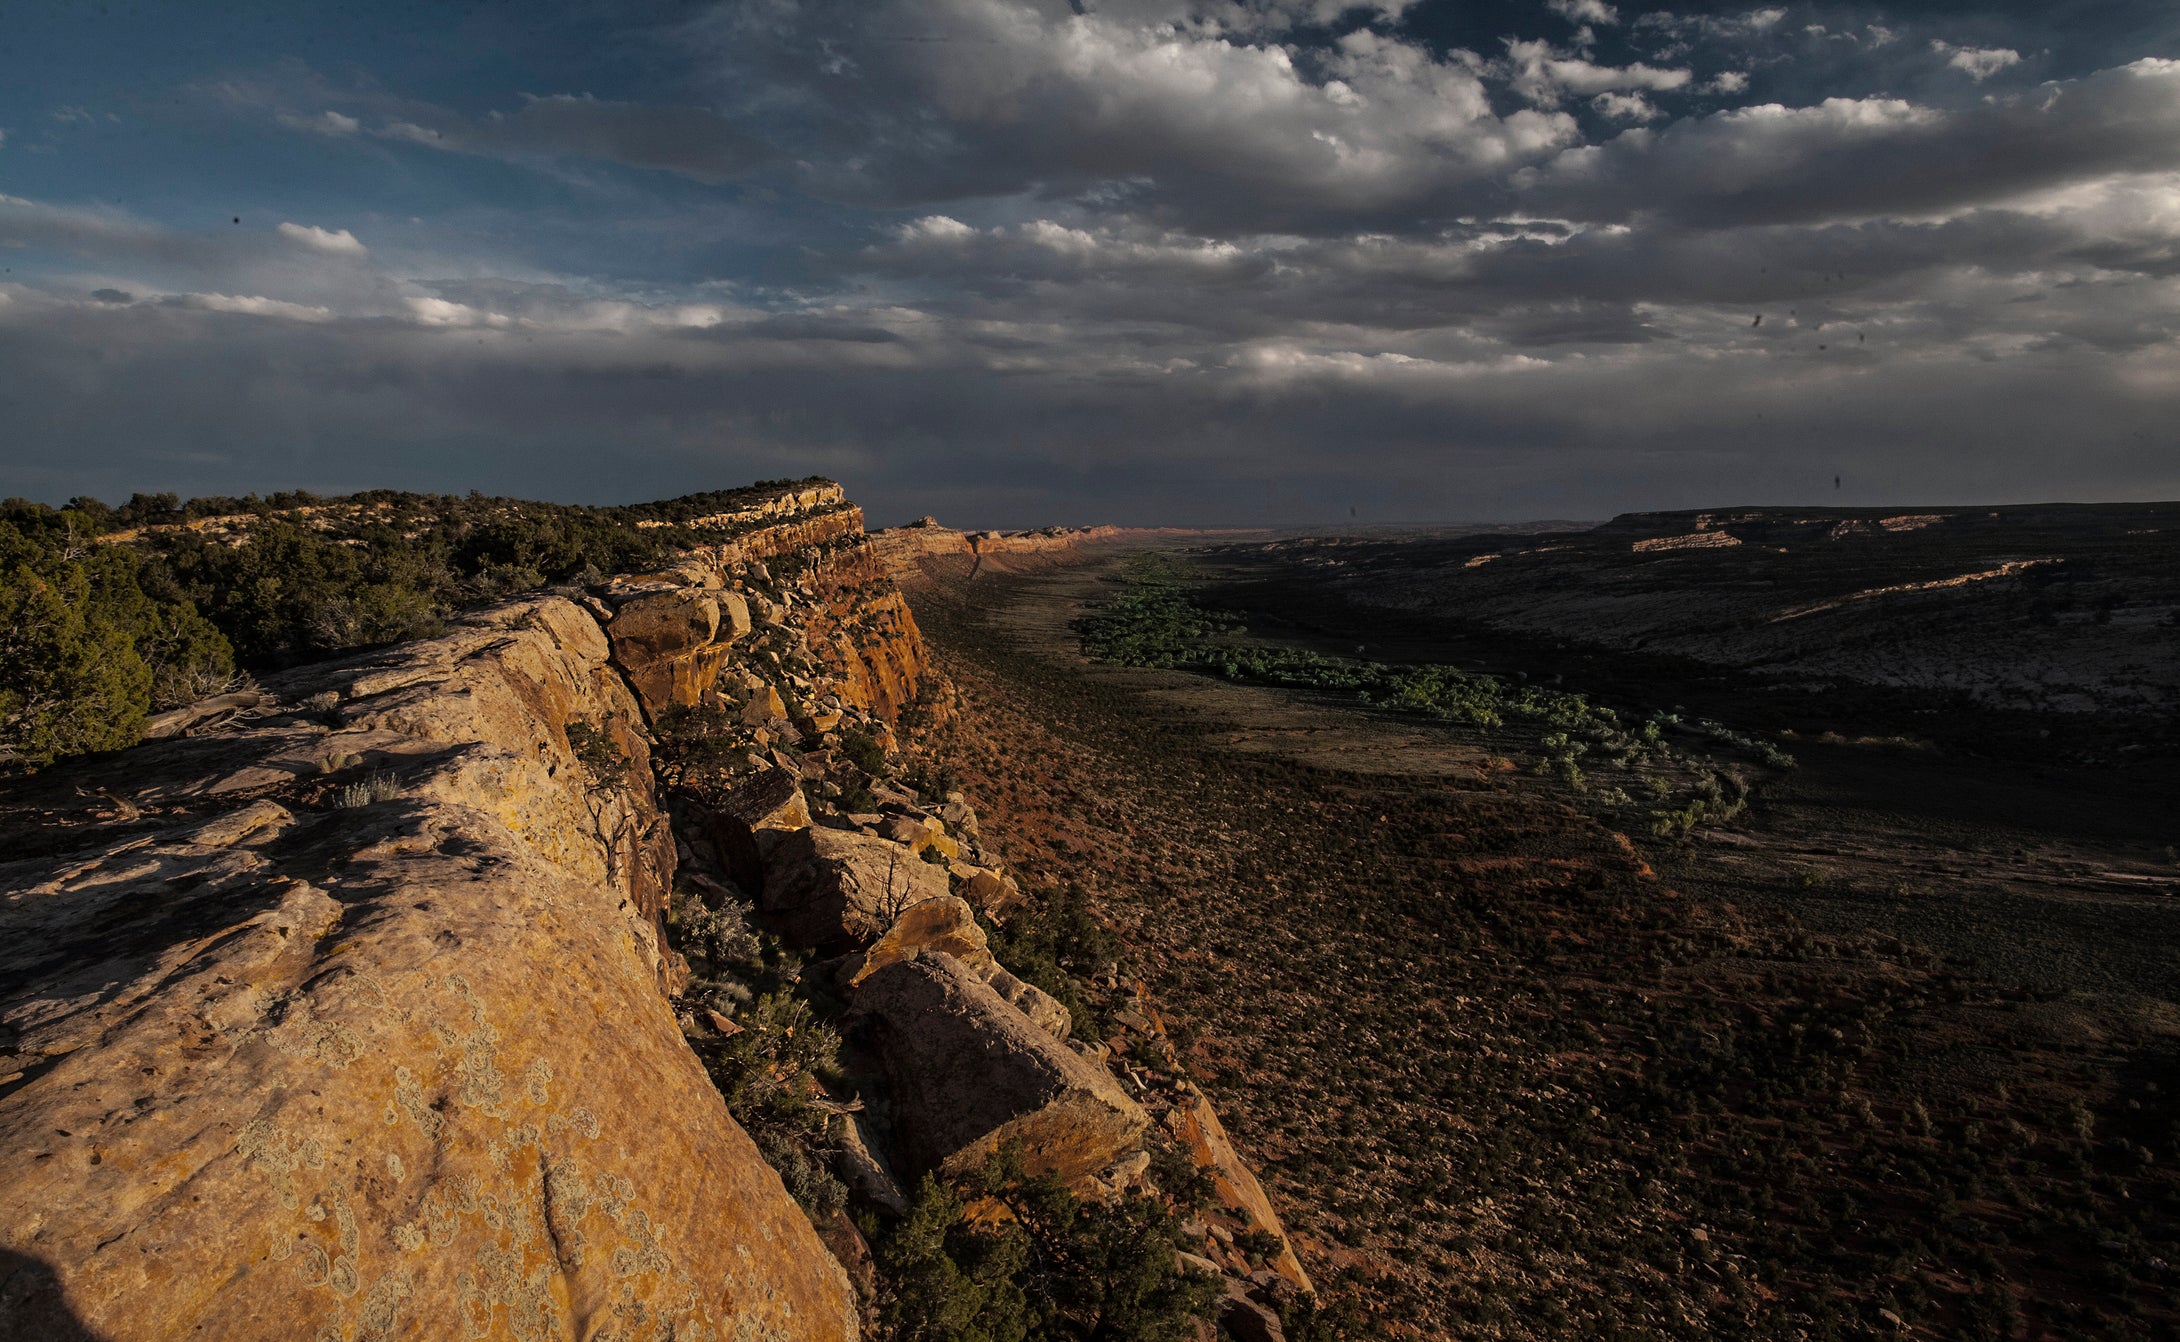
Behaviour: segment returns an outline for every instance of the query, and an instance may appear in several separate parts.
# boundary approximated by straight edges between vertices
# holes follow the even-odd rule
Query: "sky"
[[[2164,0],[1633,5],[1594,0],[618,0],[614,3],[0,2],[0,494],[45,499],[396,487],[610,504],[811,473],[841,479],[879,525],[930,513],[961,526],[1505,521],[1736,504],[1917,505],[2180,497],[2180,9]]]

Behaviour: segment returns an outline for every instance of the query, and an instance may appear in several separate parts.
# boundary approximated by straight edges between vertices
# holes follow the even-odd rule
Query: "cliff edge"
[[[171,1338],[853,1338],[888,1321],[865,1227],[910,1214],[912,1180],[1040,1179],[1091,1206],[1159,1206],[1151,1147],[1201,1169],[1242,1218],[1276,1238],[1266,1282],[1188,1254],[1157,1269],[1176,1292],[1225,1290],[1229,1326],[1270,1325],[1273,1276],[1306,1293],[1309,1281],[1206,1104],[1186,1115],[1123,1067],[1059,996],[1010,972],[994,939],[1030,898],[981,844],[974,808],[902,741],[953,710],[886,559],[836,485],[678,524],[694,538],[670,565],[469,612],[439,636],[297,669],[153,718],[144,743],[0,785],[0,1337]]]
[[[11,835],[18,856],[0,870],[5,1089],[0,1112],[0,1237],[44,1273],[15,1272],[1,1314],[8,1336],[379,1338],[458,1328],[473,1337],[854,1337],[858,1326],[847,1280],[688,1051],[662,993],[655,911],[672,876],[673,848],[652,788],[642,722],[591,613],[551,597],[482,612],[439,639],[297,673],[272,684],[273,707],[209,734],[159,741],[28,781],[7,800],[44,819]],[[606,778],[580,760],[571,739],[615,752],[631,766]]]

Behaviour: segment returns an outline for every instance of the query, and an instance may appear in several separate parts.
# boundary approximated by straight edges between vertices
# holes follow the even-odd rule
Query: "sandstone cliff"
[[[254,717],[83,764],[14,788],[0,937],[5,1094],[0,1096],[0,1245],[36,1264],[0,1302],[0,1332],[11,1336],[210,1337],[853,1337],[858,1329],[849,1283],[685,1047],[659,985],[658,913],[674,860],[650,778],[642,722],[593,617],[566,599],[541,599],[482,613],[440,639],[301,673],[267,686],[274,703]],[[593,757],[625,761],[602,770],[580,760],[569,729]]]
[[[1116,526],[1052,527],[1033,530],[965,532],[943,526],[935,518],[927,517],[906,525],[885,529],[872,535],[874,545],[890,571],[899,577],[914,572],[920,561],[928,559],[968,559],[978,565],[999,555],[1014,558],[1064,554],[1084,545],[1110,541],[1131,534]]]
[[[905,1213],[904,1176],[966,1174],[1003,1148],[1094,1201],[1158,1195],[1145,1145],[1159,1142],[1203,1168],[1241,1222],[1279,1238],[1278,1273],[1308,1289],[1272,1212],[1201,1099],[1151,1090],[1050,993],[1015,976],[986,941],[1026,895],[982,846],[974,809],[895,735],[911,705],[926,724],[949,704],[885,556],[835,485],[684,525],[718,534],[667,568],[473,613],[441,637],[300,670],[157,719],[147,744],[0,787],[0,1336],[851,1338],[872,1323],[872,1256],[814,1159],[879,1214]],[[784,1091],[739,1122],[723,1097]],[[843,1030],[837,1075],[807,1050]],[[1237,1257],[1229,1304],[1252,1288]]]

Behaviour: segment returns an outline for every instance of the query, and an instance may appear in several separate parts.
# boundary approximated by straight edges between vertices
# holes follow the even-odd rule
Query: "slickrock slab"
[[[953,956],[929,951],[878,969],[857,990],[853,1005],[886,1069],[897,1137],[905,1156],[922,1168],[958,1173],[973,1169],[1008,1142],[1021,1142],[1027,1169],[1073,1182],[1092,1175],[1138,1144],[1149,1120],[1106,1071],[1077,1054],[1025,1017]]]
[[[43,823],[0,872],[0,1248],[0,1336],[159,1339],[692,1337],[853,1338],[858,1315],[847,1279],[691,1056],[659,991],[656,931],[644,903],[672,869],[640,836],[661,831],[627,689],[605,664],[605,637],[572,603],[546,600],[488,612],[438,639],[274,683],[281,702],[330,687],[341,705],[144,746],[10,786],[0,803],[54,813],[77,785],[125,799],[141,813],[121,825]],[[597,780],[573,756],[565,724],[595,724],[632,760],[620,782]],[[386,780],[363,805],[337,805],[344,779]]]

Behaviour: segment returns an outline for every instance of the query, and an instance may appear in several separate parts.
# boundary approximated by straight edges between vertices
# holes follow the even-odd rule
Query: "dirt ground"
[[[1133,947],[1132,961],[1332,1297],[1353,1298],[1387,1333],[1463,1337],[2148,1337],[2168,1335],[2180,1229],[2173,1142],[2180,1040],[2170,859],[2136,819],[2142,801],[2007,775],[1936,749],[1807,741],[1742,822],[1682,845],[1617,831],[1499,741],[1257,687],[1085,663],[1068,624],[1104,592],[1117,549],[1016,573],[936,571],[910,598],[964,711],[941,748],[1032,888],[1080,884]]]

